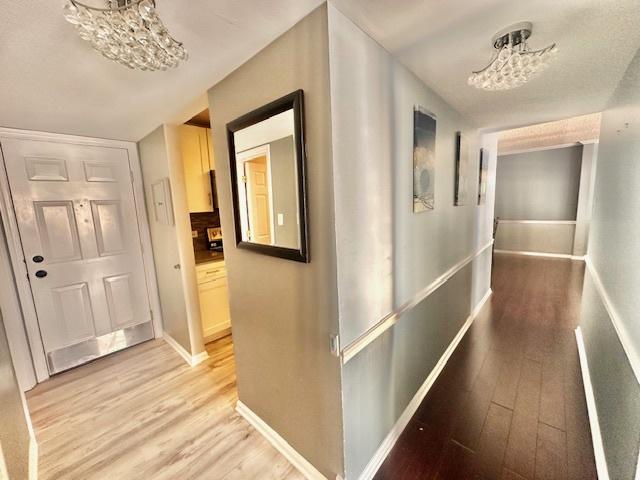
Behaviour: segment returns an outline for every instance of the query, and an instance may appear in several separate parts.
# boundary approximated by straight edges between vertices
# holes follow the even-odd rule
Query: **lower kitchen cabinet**
[[[198,289],[203,330],[203,335],[205,342],[214,340],[230,333],[230,318],[227,281],[226,272],[223,267],[214,265],[207,268],[197,268],[198,274]]]

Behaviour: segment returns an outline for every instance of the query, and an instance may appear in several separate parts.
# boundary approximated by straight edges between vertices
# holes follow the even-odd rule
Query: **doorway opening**
[[[593,114],[499,132],[498,137],[498,152],[496,174],[495,225],[495,252],[502,253],[566,258],[582,260],[587,252],[589,223],[592,211],[600,121],[600,114]]]
[[[215,345],[227,345],[231,339],[231,320],[229,308],[227,273],[224,258],[224,248],[217,192],[215,169],[216,164],[213,150],[209,109],[205,109],[178,128],[188,212],[190,220],[194,254],[202,337],[208,351]],[[212,343],[223,339],[227,341]]]

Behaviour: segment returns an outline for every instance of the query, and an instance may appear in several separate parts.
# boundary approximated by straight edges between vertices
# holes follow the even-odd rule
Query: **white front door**
[[[56,373],[109,353],[152,338],[153,332],[128,155],[124,149],[30,140],[2,139],[2,149],[40,330],[50,373]]]

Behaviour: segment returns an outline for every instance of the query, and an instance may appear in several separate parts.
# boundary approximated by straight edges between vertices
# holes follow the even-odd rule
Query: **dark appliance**
[[[219,208],[217,191],[215,174],[215,170],[210,170],[211,195],[212,201],[212,206],[214,210]]]

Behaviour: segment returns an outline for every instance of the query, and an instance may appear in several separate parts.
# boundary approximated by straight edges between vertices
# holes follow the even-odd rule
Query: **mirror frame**
[[[236,243],[237,247],[268,255],[306,263],[310,262],[309,253],[307,222],[306,174],[306,149],[304,121],[304,99],[303,90],[297,90],[246,114],[234,120],[226,125],[228,142],[231,186]],[[300,245],[299,249],[260,244],[244,241],[242,235],[241,219],[239,209],[239,194],[237,180],[237,161],[235,149],[234,133],[238,131],[268,119],[269,118],[293,108],[294,118],[294,135],[297,171],[297,177],[299,228]]]

